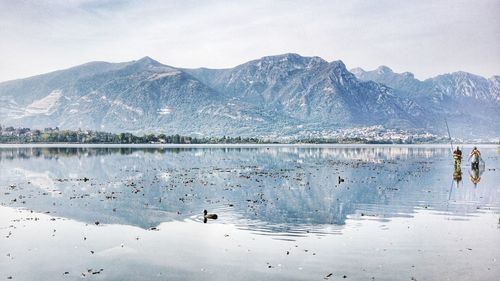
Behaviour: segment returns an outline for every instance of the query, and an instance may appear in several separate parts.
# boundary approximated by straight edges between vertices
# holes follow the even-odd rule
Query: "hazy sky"
[[[0,81],[30,76],[97,60],[117,62],[137,59],[147,55],[165,64],[182,67],[231,67],[263,56],[291,52],[322,57],[328,61],[341,59],[350,69],[357,66],[372,70],[383,63],[398,72],[411,71],[419,78],[426,78],[442,73],[462,70],[489,77],[500,72],[500,0],[402,1],[398,0],[366,1],[234,1],[201,1],[67,0],[42,1],[0,0]]]

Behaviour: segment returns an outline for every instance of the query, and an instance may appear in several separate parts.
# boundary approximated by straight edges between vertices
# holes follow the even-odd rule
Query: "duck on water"
[[[217,214],[208,213],[208,211],[206,210],[204,210],[204,223],[206,223],[208,219],[212,219],[215,220],[219,217],[218,216]]]

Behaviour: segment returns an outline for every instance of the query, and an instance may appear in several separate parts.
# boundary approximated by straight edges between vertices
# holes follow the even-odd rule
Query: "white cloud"
[[[497,15],[500,10],[500,2],[494,0],[474,1],[296,1],[171,1],[74,0],[70,1],[16,1],[0,0],[0,81],[42,73],[94,60],[117,61],[133,60],[148,55],[166,64],[183,67],[230,67],[262,56],[290,52],[320,56],[328,60],[341,59],[350,67],[360,66],[369,69],[385,64],[398,71],[412,71],[421,79],[441,73],[462,70],[488,76],[500,73],[500,25]]]

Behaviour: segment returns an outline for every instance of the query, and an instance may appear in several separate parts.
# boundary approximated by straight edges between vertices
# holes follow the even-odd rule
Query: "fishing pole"
[[[447,130],[450,142],[451,150],[452,154],[453,152],[453,145],[451,136],[449,128],[446,117],[444,117],[446,126],[447,128]]]

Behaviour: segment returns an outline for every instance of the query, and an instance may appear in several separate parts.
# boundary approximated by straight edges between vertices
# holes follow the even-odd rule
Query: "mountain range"
[[[349,71],[341,60],[329,62],[317,57],[304,57],[293,53],[265,57],[226,69],[190,69],[167,66],[147,57],[135,61],[120,63],[94,62],[33,77],[0,83],[0,124],[37,128],[52,127],[138,133],[157,132],[197,136],[296,136],[347,128],[380,125],[389,128],[420,130],[441,134],[446,132],[446,119],[454,136],[473,138],[484,137],[499,137],[500,131],[500,75],[488,79],[465,72],[455,72],[420,81],[408,72],[399,74],[384,66],[372,71],[356,68]]]

